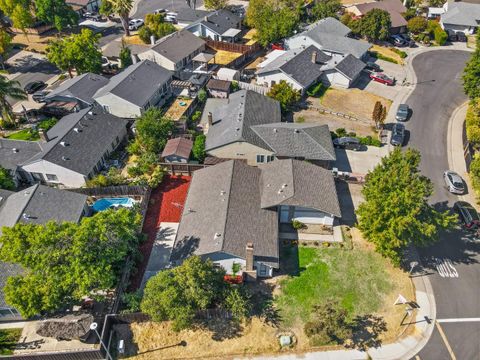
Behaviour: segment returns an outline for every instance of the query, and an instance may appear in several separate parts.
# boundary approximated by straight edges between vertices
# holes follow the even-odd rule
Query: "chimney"
[[[48,136],[45,130],[41,129],[39,131],[39,136],[42,141],[46,142],[50,141],[49,140]]]
[[[151,35],[150,38],[150,42],[152,46],[155,45],[155,35]]]
[[[315,64],[317,61],[317,52],[315,51],[313,51],[311,57],[311,62]]]
[[[245,273],[246,281],[255,281],[257,276],[257,274],[256,269],[255,271],[253,267],[254,259],[254,246],[252,242],[248,242],[246,245],[246,251],[245,260],[246,258]]]
[[[210,128],[213,124],[213,116],[212,112],[208,112],[208,125]]]

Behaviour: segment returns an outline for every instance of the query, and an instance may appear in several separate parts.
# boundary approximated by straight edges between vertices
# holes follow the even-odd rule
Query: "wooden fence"
[[[256,52],[260,50],[261,48],[259,44],[249,45],[219,41],[212,40],[210,39],[206,39],[206,44],[210,47],[216,50],[220,50],[224,51],[233,52],[244,54],[248,54]]]
[[[180,163],[170,163],[162,162],[164,163],[160,163],[160,166],[166,170],[169,174],[174,175],[179,175],[177,174],[191,176],[194,171],[210,166],[208,165],[202,164]]]

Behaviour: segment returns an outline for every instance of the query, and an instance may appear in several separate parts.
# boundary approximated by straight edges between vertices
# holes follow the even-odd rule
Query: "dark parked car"
[[[467,42],[467,38],[465,34],[463,32],[459,32],[455,35],[457,36],[457,41],[462,42]]]
[[[407,46],[407,44],[405,40],[399,35],[393,35],[390,37],[390,41],[394,46],[398,47],[402,47]]]
[[[370,70],[376,72],[380,72],[382,71],[381,66],[373,62],[367,62],[366,65],[365,69]]]
[[[361,150],[362,146],[359,140],[359,139],[352,137],[341,137],[333,140],[333,144],[335,147],[345,149],[357,151]]]
[[[41,90],[43,91],[39,91],[35,92],[32,96],[32,99],[36,102],[43,103],[41,102],[45,102],[45,98],[49,93],[49,91],[47,91]]]
[[[414,47],[415,45],[415,41],[411,39],[409,35],[407,34],[399,34],[399,35],[404,41],[406,45],[406,46],[410,47]]]
[[[390,142],[393,146],[402,146],[404,141],[405,133],[405,127],[403,124],[399,123],[395,123],[393,126],[392,130],[392,134]]]
[[[24,91],[28,94],[32,94],[38,91],[45,89],[47,86],[47,84],[42,81],[36,81],[28,83],[24,88]]]
[[[408,119],[409,113],[409,108],[407,104],[400,104],[397,110],[396,116],[395,117],[397,121],[405,121]]]
[[[383,73],[371,73],[370,75],[370,79],[372,79],[374,81],[384,84],[388,86],[393,86],[395,82],[395,78],[392,78],[388,76]]]
[[[477,212],[473,206],[466,202],[460,201],[454,204],[454,208],[459,214],[461,220],[464,224],[467,229],[472,229],[477,228],[480,224],[480,218]]]

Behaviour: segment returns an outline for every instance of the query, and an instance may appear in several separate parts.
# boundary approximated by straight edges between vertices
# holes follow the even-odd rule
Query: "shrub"
[[[198,93],[198,99],[200,103],[205,103],[207,99],[207,92],[203,89],[201,89]]]
[[[397,54],[403,59],[407,57],[409,55],[406,52],[396,48],[392,48],[391,50]]]
[[[298,230],[306,228],[306,225],[300,221],[296,220],[293,220],[292,223],[292,227],[296,230]]]
[[[478,154],[475,154],[471,163],[470,164],[470,173],[472,184],[477,196],[480,196],[480,154],[476,153]]]
[[[58,121],[56,118],[51,118],[43,120],[38,124],[38,128],[43,130],[46,131],[47,131],[53,127]]]
[[[241,89],[240,88],[238,81],[235,81],[235,80],[231,82],[231,91],[233,92],[235,92]]]
[[[380,140],[372,137],[373,136],[365,136],[367,137],[363,137],[359,138],[361,144],[364,145],[369,146],[373,146],[380,147],[382,144]]]
[[[335,130],[336,135],[339,137],[345,137],[347,134],[346,130],[344,129],[346,128],[339,128]]]
[[[196,137],[192,148],[192,154],[194,158],[200,162],[203,162],[206,156],[205,145],[206,136],[202,134]]]
[[[195,111],[193,115],[192,113],[191,120],[194,124],[195,123],[199,121],[201,117],[202,113],[201,111]]]
[[[426,30],[428,24],[427,20],[423,17],[419,16],[415,16],[408,20],[408,22],[407,26],[408,30],[414,34],[417,34],[422,32]]]
[[[370,55],[375,58],[389,62],[396,64],[398,64],[398,61],[390,57],[386,56],[383,55],[375,51],[370,51]]]
[[[480,144],[480,110],[478,102],[475,100],[470,101],[466,115],[466,131],[468,140],[474,147],[478,147]]]
[[[120,170],[114,167],[109,169],[106,175],[100,174],[91,179],[86,182],[86,187],[91,188],[99,187],[116,186],[121,185],[128,184],[127,178],[122,175]]]
[[[140,311],[140,307],[142,296],[140,291],[135,291],[137,292],[130,293],[126,293],[122,295],[122,300],[126,308],[122,310],[122,313],[133,313],[138,312]]]
[[[303,116],[299,116],[296,120],[297,123],[303,123],[305,122],[305,118]]]
[[[448,39],[448,35],[440,26],[436,28],[434,32],[434,38],[436,43],[441,46],[445,45]]]
[[[320,82],[318,82],[318,83],[311,86],[307,91],[307,95],[309,96],[316,97],[316,96],[321,97],[325,92],[327,88]]]

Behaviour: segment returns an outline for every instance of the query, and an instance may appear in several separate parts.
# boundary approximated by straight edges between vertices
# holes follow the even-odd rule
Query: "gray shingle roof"
[[[314,30],[315,32],[319,32],[334,35],[345,37],[351,33],[351,29],[338,20],[332,17],[326,17],[328,18],[321,19],[314,23],[308,26],[308,30]]]
[[[356,79],[363,69],[365,68],[366,64],[354,56],[349,53],[343,60],[338,63],[335,68],[349,79],[352,80]]]
[[[478,27],[480,19],[480,4],[467,3],[463,2],[451,2],[447,4],[448,7],[447,12],[441,15],[441,19],[442,23],[455,25],[466,26]]]
[[[241,90],[231,94],[225,105],[212,109],[213,122],[213,126],[210,127],[206,136],[206,151],[211,150],[232,143],[239,141],[244,141],[268,150],[268,146],[265,143],[251,128],[251,126],[281,121],[281,112],[279,102],[270,98],[252,91],[245,90]],[[210,108],[208,105],[210,98],[207,102],[207,107]]]
[[[262,208],[269,208],[280,205],[286,205],[310,208],[340,217],[341,213],[336,190],[334,179],[331,171],[304,161],[288,159],[286,160],[278,160],[260,166],[262,172],[261,183],[262,194],[261,201]]]
[[[0,138],[0,166],[10,170],[16,170],[18,165],[23,163],[27,161],[42,151],[42,146],[40,142],[25,141],[4,139]]]
[[[188,7],[177,10],[177,14],[176,18],[178,22],[183,23],[192,23],[198,21],[211,13],[210,11],[202,10],[195,10]]]
[[[93,104],[93,95],[102,87],[108,83],[108,79],[100,75],[90,73],[86,73],[65,81],[58,87],[51,92],[46,96],[46,100],[49,100],[59,96],[77,99],[87,104]]]
[[[24,163],[26,165],[37,160],[42,159],[72,170],[81,174],[87,175],[91,172],[106,150],[112,151],[112,142],[116,142],[116,138],[122,134],[128,123],[128,120],[106,113],[100,106],[96,106],[91,109],[87,108],[75,113],[67,115],[63,118],[47,133],[50,139],[44,146],[43,151]],[[88,114],[91,110],[92,115]]]
[[[181,30],[163,38],[152,47],[152,50],[163,56],[173,62],[176,63],[180,61],[205,46],[205,41],[186,30]]]
[[[97,91],[93,97],[96,99],[105,95],[111,93],[131,103],[141,107],[145,105],[161,87],[171,79],[172,73],[168,70],[149,60],[144,60],[130,66],[126,69],[110,79],[109,83]]]
[[[331,58],[313,45],[305,49],[293,49],[286,52],[266,65],[265,67],[258,71],[258,74],[262,74],[277,70],[281,71],[305,88],[316,82],[322,73],[322,66],[331,59]],[[316,63],[312,62],[313,53],[316,53]]]
[[[215,12],[207,16],[208,21],[202,20],[201,24],[218,34],[221,35],[231,28],[237,28],[238,23],[240,22],[240,18],[238,16],[227,10],[222,9]]]
[[[195,172],[191,182],[172,254],[172,260],[183,259],[193,254],[205,255],[217,252],[223,252],[245,259],[245,249],[247,242],[253,242],[255,257],[278,268],[278,219],[276,210],[262,209],[260,205],[260,180],[261,172],[259,168],[251,167],[238,160],[231,160]]]
[[[300,157],[311,160],[325,160],[332,161],[336,159],[335,153],[328,125],[303,124],[293,123],[273,123],[262,125],[252,126],[252,128],[272,150],[276,156],[293,158]]]

